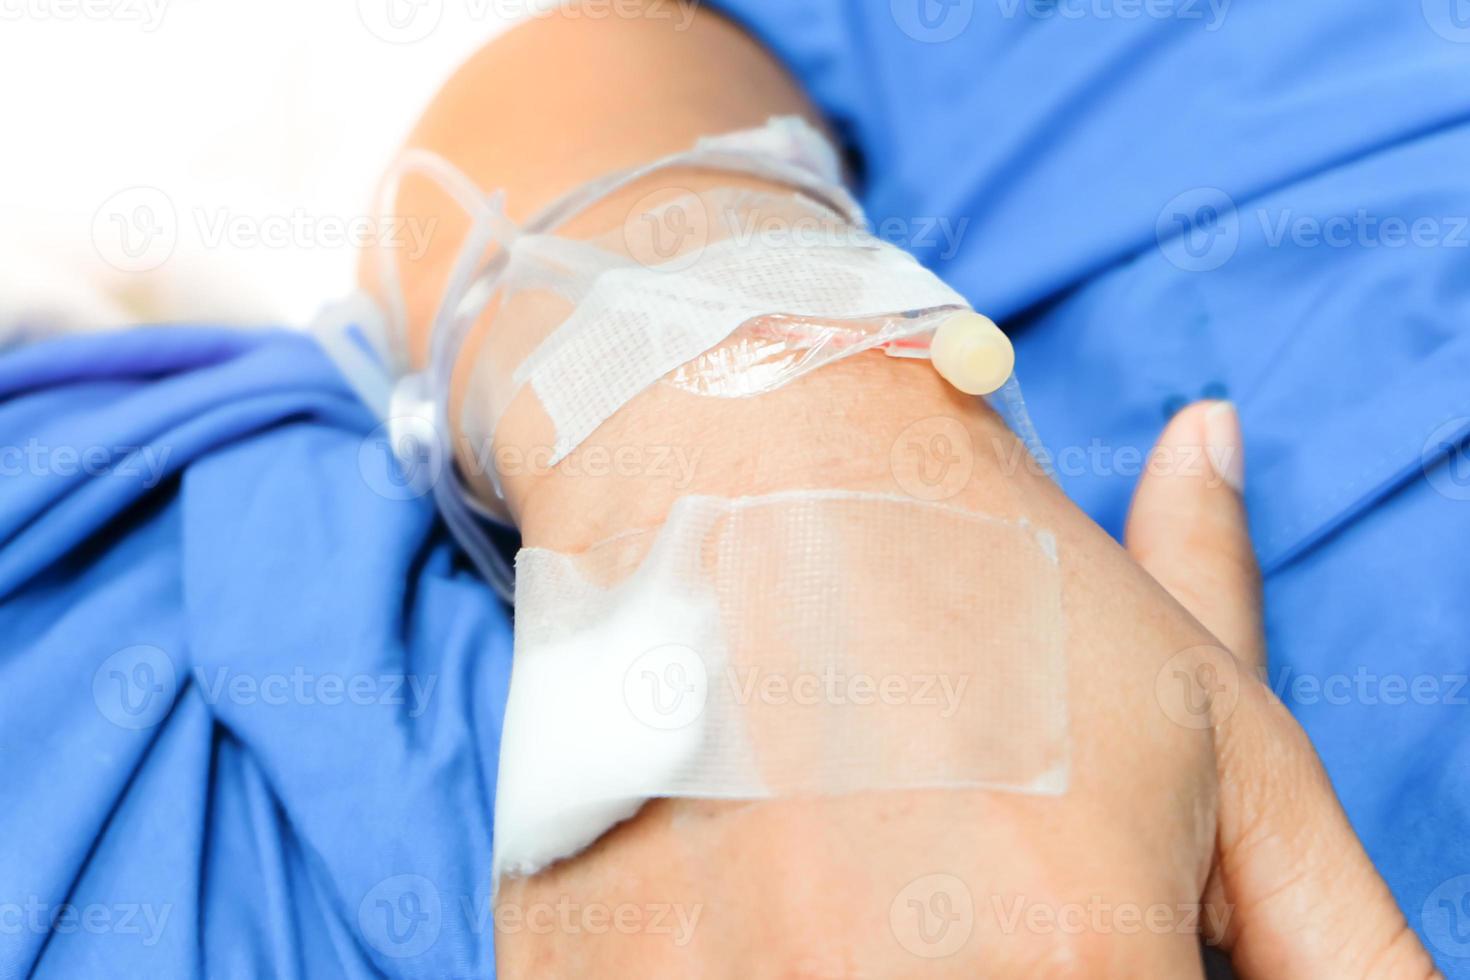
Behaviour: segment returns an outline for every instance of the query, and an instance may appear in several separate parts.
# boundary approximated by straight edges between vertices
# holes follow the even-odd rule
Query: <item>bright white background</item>
[[[540,9],[534,0],[0,0],[0,339],[20,328],[105,326],[122,322],[200,319],[302,326],[320,306],[350,289],[356,259],[347,234],[394,234],[377,220],[372,205],[374,182],[434,91],[469,54],[511,23]]]

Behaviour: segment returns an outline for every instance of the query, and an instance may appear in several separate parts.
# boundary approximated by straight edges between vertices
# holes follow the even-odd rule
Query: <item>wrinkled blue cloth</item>
[[[0,977],[113,978],[480,977],[493,975],[488,876],[495,773],[510,654],[509,615],[455,556],[427,499],[403,493],[384,440],[314,344],[299,334],[160,328],[39,343],[0,355],[0,880]]]
[[[1029,408],[1069,495],[1117,535],[1134,485],[1167,415],[1189,399],[1230,396],[1243,413],[1253,539],[1265,570],[1272,684],[1309,730],[1353,822],[1409,918],[1449,976],[1470,977],[1470,455],[1470,57],[1470,2],[1453,0],[1347,4],[1308,0],[716,0],[782,57],[850,145],[876,232],[909,247],[1014,335]]]

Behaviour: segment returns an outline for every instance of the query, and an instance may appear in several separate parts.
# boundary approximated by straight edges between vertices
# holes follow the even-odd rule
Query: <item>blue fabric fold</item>
[[[6,451],[0,518],[0,833],[0,977],[481,977],[494,975],[488,875],[498,738],[511,658],[508,613],[458,559],[427,498],[391,499],[373,490],[391,461],[368,416],[312,341],[290,332],[151,328],[38,343],[0,356],[0,444]]]

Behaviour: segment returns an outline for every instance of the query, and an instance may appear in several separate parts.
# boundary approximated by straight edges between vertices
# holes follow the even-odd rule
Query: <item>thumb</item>
[[[1132,557],[1225,646],[1257,671],[1265,662],[1259,574],[1249,535],[1241,492],[1244,476],[1244,448],[1237,412],[1229,401],[1196,402],[1177,414],[1165,429],[1151,455],[1148,468],[1134,496],[1125,531],[1125,544]]]
[[[1217,677],[1227,678],[1215,707],[1216,756],[1220,789],[1216,855],[1205,897],[1212,941],[1223,945],[1243,978],[1436,976],[1433,965],[1358,840],[1304,731],[1260,679],[1265,662],[1259,573],[1249,539],[1243,499],[1244,451],[1237,413],[1229,402],[1206,402],[1189,406],[1172,420],[1160,438],[1130,510],[1124,541],[1133,557],[1235,655],[1219,651]]]
[[[1226,948],[1239,975],[1249,978],[1370,977],[1421,978],[1440,975],[1358,840],[1304,731],[1263,682],[1241,675],[1237,700],[1218,719],[1215,731],[1220,792],[1215,863],[1207,890],[1208,905],[1225,911],[1224,928],[1211,939]]]

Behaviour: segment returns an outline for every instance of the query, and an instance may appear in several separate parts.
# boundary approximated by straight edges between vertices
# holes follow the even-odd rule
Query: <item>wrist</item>
[[[549,467],[551,434],[510,420],[496,437],[495,455],[506,495],[526,543],[575,552],[616,533],[661,525],[676,500],[689,495],[752,496],[801,489],[858,490],[942,503],[999,516],[1018,514],[1017,462],[1025,455],[1002,421],[980,400],[958,394],[924,362],[894,359],[869,351],[841,361],[759,397],[729,399],[700,397],[660,383],[642,394],[557,465]]]
[[[863,490],[981,509],[988,494],[991,513],[1013,514],[1014,507],[995,508],[997,491],[1006,484],[992,478],[1028,459],[1003,424],[980,399],[958,393],[926,360],[906,360],[872,350],[840,359],[752,398],[697,394],[685,386],[659,382],[644,389],[561,459],[555,425],[526,383],[502,404],[515,370],[567,314],[544,290],[513,292],[502,307],[491,304],[465,342],[451,387],[450,419],[467,419],[467,428],[491,432],[488,438],[456,431],[457,461],[476,492],[489,503],[500,492],[526,543],[575,550],[618,532],[660,525],[677,499],[688,495],[749,496],[798,489]],[[812,218],[792,192],[751,178],[694,171],[664,171],[600,201],[557,233],[573,240],[597,240],[605,247],[628,248],[642,264],[668,256],[642,256],[636,243],[664,198],[729,188],[758,194],[715,214],[704,204],[709,230],[692,241],[699,248],[722,235],[759,234],[763,221],[790,232]],[[837,241],[852,229],[835,212],[820,219]],[[762,192],[792,199],[792,213]],[[675,204],[691,223],[688,204]]]

